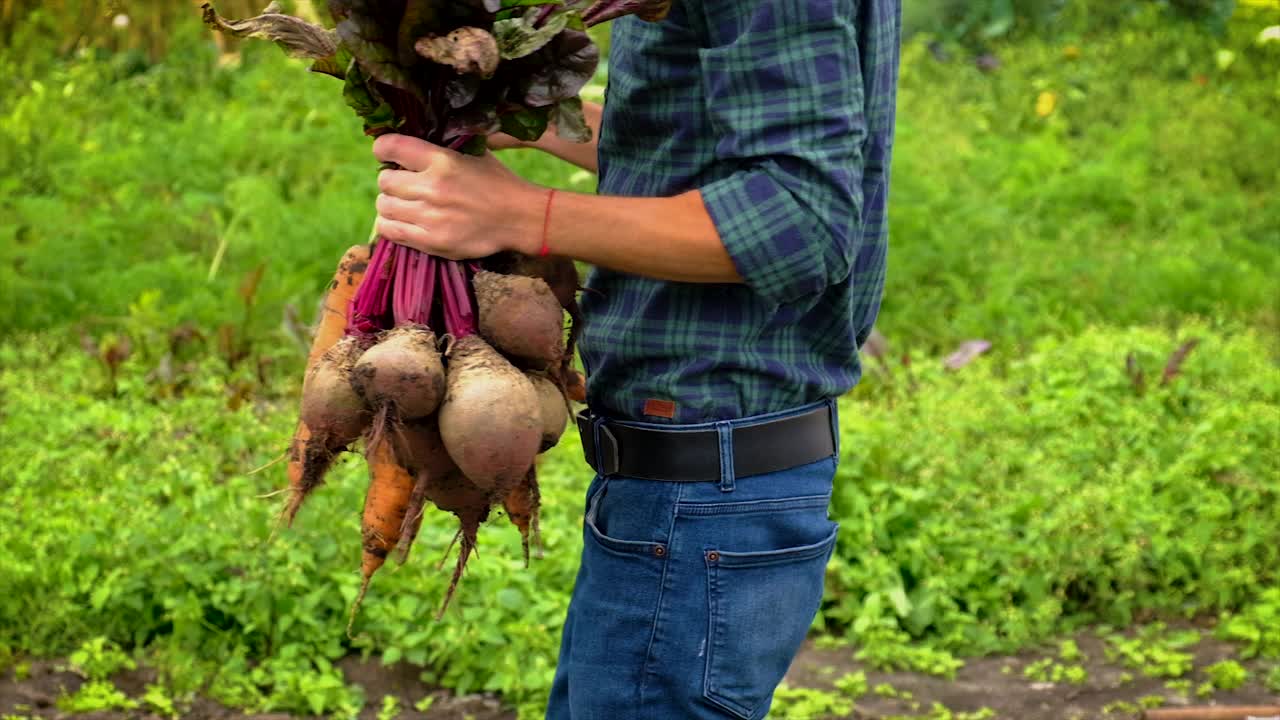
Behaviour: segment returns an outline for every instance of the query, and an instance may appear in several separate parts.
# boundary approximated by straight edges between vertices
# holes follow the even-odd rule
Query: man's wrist
[[[511,239],[509,249],[530,256],[536,256],[540,254],[546,234],[549,230],[548,222],[550,209],[548,205],[554,191],[550,188],[530,184],[529,191],[522,193],[512,209],[518,216],[515,224],[518,229]]]

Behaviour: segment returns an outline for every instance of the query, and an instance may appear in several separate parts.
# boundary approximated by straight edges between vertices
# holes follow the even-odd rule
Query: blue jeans
[[[587,493],[582,558],[565,624],[557,669],[546,716],[548,720],[611,720],[760,719],[767,714],[774,692],[804,640],[823,596],[824,572],[836,540],[838,525],[827,516],[838,452],[833,456],[800,467],[747,478],[724,477],[718,482],[666,482],[614,476],[593,478]]]

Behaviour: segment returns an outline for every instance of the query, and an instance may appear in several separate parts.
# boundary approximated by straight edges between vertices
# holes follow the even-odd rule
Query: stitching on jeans
[[[830,505],[830,495],[808,496],[728,503],[686,503],[679,506],[679,511],[687,515],[697,516],[737,514],[762,512],[810,509]]]
[[[639,705],[643,708],[650,670],[653,663],[653,647],[656,639],[658,627],[662,617],[663,603],[665,599],[672,554],[672,541],[676,525],[677,513],[675,509],[679,505],[684,492],[684,486],[679,484],[676,488],[676,496],[673,503],[666,543],[668,551],[663,559],[662,573],[651,628],[651,634],[646,649],[644,662],[642,666],[639,691]]]

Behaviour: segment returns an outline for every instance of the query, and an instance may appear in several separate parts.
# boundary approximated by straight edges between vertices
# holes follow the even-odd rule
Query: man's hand
[[[505,250],[518,250],[532,255],[540,244],[542,217],[537,210],[545,201],[546,191],[523,180],[490,154],[480,157],[469,156],[407,136],[391,134],[378,137],[372,149],[378,160],[398,164],[402,170],[384,170],[379,174],[376,232],[387,239],[437,256],[458,260],[480,258]]]
[[[697,189],[672,197],[616,197],[567,192],[556,193],[523,180],[490,154],[474,158],[407,136],[387,134],[374,141],[374,154],[381,160],[399,165],[403,170],[385,170],[379,175],[376,232],[391,241],[449,259],[475,259],[508,249],[534,256],[541,250],[545,222],[549,252],[618,271],[679,282],[744,282],[724,246]]]
[[[497,151],[511,149],[537,148],[536,143],[529,143],[518,139],[505,133],[498,132],[492,134],[487,137],[487,146],[490,151]]]

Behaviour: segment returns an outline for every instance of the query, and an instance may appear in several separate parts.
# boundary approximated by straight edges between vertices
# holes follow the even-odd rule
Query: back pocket
[[[817,544],[763,552],[739,553],[710,549],[703,553],[708,573],[709,627],[704,689],[705,698],[741,719],[752,720],[763,715],[776,686],[783,678],[816,616],[823,594],[825,569],[836,541],[838,529],[834,522],[828,535]]]

